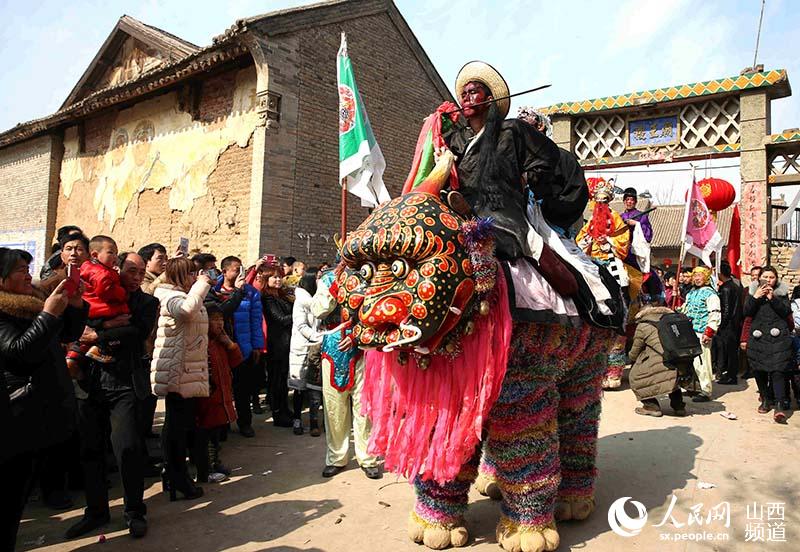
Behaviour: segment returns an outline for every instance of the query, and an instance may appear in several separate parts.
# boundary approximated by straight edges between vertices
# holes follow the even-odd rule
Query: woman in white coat
[[[310,411],[310,434],[315,437],[320,435],[318,415],[322,399],[321,394],[321,375],[319,371],[319,349],[322,337],[317,331],[319,322],[311,311],[312,298],[316,292],[316,271],[308,271],[301,278],[295,290],[295,299],[293,307],[293,322],[290,346],[288,387],[293,390],[293,430],[296,435],[303,435],[301,416],[304,396],[308,395]]]
[[[171,502],[176,499],[176,490],[187,499],[194,499],[203,495],[202,488],[195,486],[188,474],[185,460],[187,445],[187,432],[194,427],[195,409],[195,398],[209,396],[208,357],[208,317],[203,303],[212,283],[207,275],[198,276],[193,262],[187,258],[180,257],[167,260],[164,282],[157,287],[153,295],[161,302],[151,370],[154,395],[165,398],[166,412],[162,436],[162,449],[166,464],[162,477],[163,490],[169,490]]]

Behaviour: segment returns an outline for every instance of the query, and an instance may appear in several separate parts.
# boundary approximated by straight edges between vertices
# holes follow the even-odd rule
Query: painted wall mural
[[[157,52],[140,41],[130,37],[123,44],[109,68],[96,85],[97,90],[135,79],[143,73],[160,65],[162,60]]]
[[[98,221],[105,221],[112,228],[117,221],[123,218],[128,207],[136,195],[148,189],[156,191],[169,190],[168,207],[174,211],[189,211],[197,199],[206,196],[208,179],[217,166],[220,155],[231,146],[246,147],[259,119],[256,110],[256,75],[253,67],[237,72],[231,115],[211,122],[194,121],[190,114],[179,110],[177,93],[173,92],[138,104],[119,113],[114,123],[106,153],[80,154],[77,129],[73,127],[65,132],[64,146],[65,150],[61,170],[61,192],[68,199],[77,183],[91,183],[94,187],[93,205]]]

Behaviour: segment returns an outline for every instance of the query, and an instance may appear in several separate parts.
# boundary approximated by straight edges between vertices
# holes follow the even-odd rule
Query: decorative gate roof
[[[646,104],[660,103],[709,95],[776,86],[774,98],[786,97],[791,93],[785,68],[766,71],[755,72],[713,80],[636,92],[607,97],[571,102],[558,103],[538,110],[547,114],[562,114],[575,115],[628,107],[634,107]]]

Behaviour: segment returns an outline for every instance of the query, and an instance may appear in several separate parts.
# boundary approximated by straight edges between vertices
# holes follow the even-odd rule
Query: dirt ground
[[[687,406],[691,416],[652,418],[633,414],[636,402],[630,389],[608,392],[604,395],[598,455],[597,510],[587,521],[560,524],[561,550],[615,551],[621,548],[638,551],[796,550],[800,531],[800,516],[795,506],[800,500],[796,463],[800,433],[800,416],[790,416],[788,426],[774,425],[770,415],[757,415],[754,381],[746,384],[716,388],[714,402]],[[321,478],[325,447],[324,437],[296,436],[288,429],[273,428],[266,415],[255,417],[256,439],[244,439],[233,433],[223,447],[223,460],[237,471],[228,482],[204,485],[205,496],[198,500],[169,502],[156,479],[147,479],[146,496],[150,533],[143,540],[132,541],[124,527],[118,474],[112,474],[112,522],[82,539],[64,542],[62,534],[82,513],[80,508],[54,514],[32,499],[23,517],[17,549],[42,551],[95,550],[104,551],[298,551],[327,552],[378,551],[425,551],[406,538],[406,521],[413,502],[413,491],[406,481],[387,474],[382,480],[368,480],[353,461],[348,470],[330,479]],[[494,530],[501,505],[472,491],[467,521],[471,536],[469,551],[498,551]],[[640,534],[629,537],[617,535],[609,526],[609,505],[625,496],[641,503],[649,515]],[[739,417],[730,421],[719,414],[727,410]],[[635,505],[627,504],[626,515],[636,517]],[[730,521],[725,527],[725,502],[729,503]],[[677,498],[669,520],[669,508],[673,495]]]

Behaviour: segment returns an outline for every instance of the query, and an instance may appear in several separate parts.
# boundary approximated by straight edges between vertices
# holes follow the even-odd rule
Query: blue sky
[[[518,99],[511,107],[514,114],[518,105],[547,105],[559,101],[583,99],[733,75],[752,63],[761,0],[616,0],[506,1],[501,3],[482,0],[396,0],[397,5],[445,80],[449,85],[465,60],[482,59],[494,64],[504,75],[513,91],[552,82],[551,89]],[[121,15],[125,13],[203,46],[239,18],[302,4],[299,0],[161,1],[41,1],[0,0],[0,116],[0,130],[57,110]],[[786,68],[791,79],[800,79],[800,11],[792,0],[767,0],[758,61],[768,68]],[[773,132],[800,125],[800,91],[795,96],[773,103]]]

